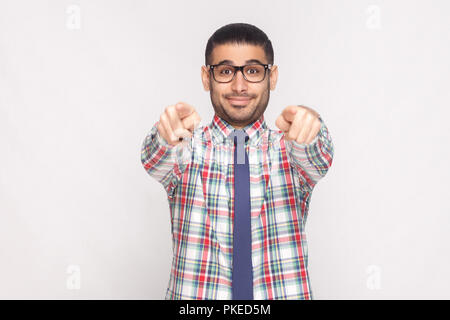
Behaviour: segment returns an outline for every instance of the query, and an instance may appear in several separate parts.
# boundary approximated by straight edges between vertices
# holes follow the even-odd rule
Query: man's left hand
[[[304,143],[309,144],[314,140],[320,130],[321,124],[318,113],[314,110],[308,107],[299,105],[290,105],[283,110],[281,114],[277,119],[275,123],[280,130],[284,132],[286,140],[293,140],[300,144]]]

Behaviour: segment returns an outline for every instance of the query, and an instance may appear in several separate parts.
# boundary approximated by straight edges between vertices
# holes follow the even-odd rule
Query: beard
[[[212,104],[216,114],[231,125],[236,126],[243,127],[259,119],[266,109],[270,98],[270,93],[269,82],[267,82],[267,86],[260,96],[258,101],[254,100],[259,97],[253,94],[243,94],[239,95],[233,94],[227,94],[222,96],[223,100],[225,100],[225,105],[221,102],[219,94],[215,91],[212,83],[210,83],[210,96]],[[227,99],[229,97],[245,97],[252,98],[246,106],[235,104]]]

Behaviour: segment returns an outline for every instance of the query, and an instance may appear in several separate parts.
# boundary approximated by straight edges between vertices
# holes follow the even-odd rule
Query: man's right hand
[[[174,146],[181,142],[183,137],[191,137],[194,130],[200,122],[201,118],[192,106],[184,102],[180,102],[176,104],[166,107],[164,112],[161,114],[157,129],[161,137],[163,137],[169,144]]]

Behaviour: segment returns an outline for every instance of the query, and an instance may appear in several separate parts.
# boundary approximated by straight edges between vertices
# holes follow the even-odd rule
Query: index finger
[[[290,123],[292,123],[298,110],[297,106],[288,106],[282,111],[282,115],[285,120]]]
[[[190,115],[195,111],[194,107],[188,104],[183,102],[178,102],[175,107],[177,111],[177,113],[180,119],[183,119]]]

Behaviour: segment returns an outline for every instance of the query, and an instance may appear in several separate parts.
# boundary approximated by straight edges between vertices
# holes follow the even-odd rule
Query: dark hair
[[[249,44],[261,46],[264,51],[269,64],[273,64],[274,58],[274,54],[272,44],[265,33],[260,29],[253,25],[245,23],[233,23],[224,26],[215,31],[213,35],[208,40],[205,52],[205,65],[212,64],[211,55],[214,48],[218,45],[233,43],[240,44]]]

